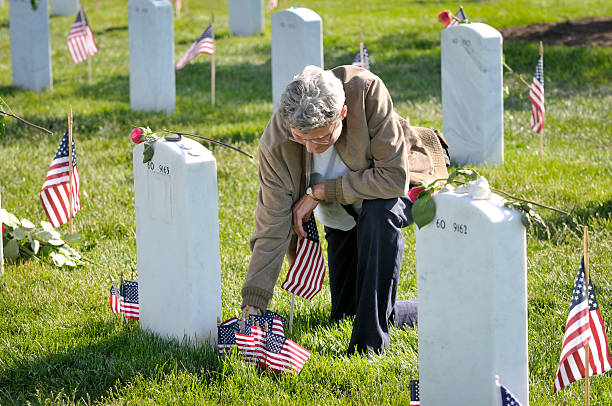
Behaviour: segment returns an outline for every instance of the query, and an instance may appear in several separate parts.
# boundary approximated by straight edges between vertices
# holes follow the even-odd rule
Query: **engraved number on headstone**
[[[467,235],[467,225],[453,222],[453,231],[462,234]]]
[[[153,172],[165,175],[170,175],[170,167],[167,165],[161,164],[157,164],[157,165],[152,161],[150,161],[146,163],[148,169]]]
[[[452,231],[449,225],[449,227],[448,231],[451,231],[460,234],[467,235],[468,233],[468,225],[462,223],[452,222]],[[437,218],[435,224],[437,229],[445,230],[446,228],[447,222],[443,219],[441,219]]]

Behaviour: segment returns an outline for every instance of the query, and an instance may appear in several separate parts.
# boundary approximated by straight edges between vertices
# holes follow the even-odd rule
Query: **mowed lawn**
[[[201,55],[176,75],[176,114],[130,112],[127,2],[115,0],[83,1],[100,51],[93,59],[93,84],[87,81],[87,62],[74,66],[64,43],[74,17],[50,17],[54,90],[38,93],[12,88],[8,0],[0,10],[0,95],[16,113],[55,132],[50,137],[7,117],[6,135],[0,139],[0,180],[3,209],[36,222],[46,219],[37,196],[66,124],[66,114],[71,103],[75,116],[74,132],[82,184],[82,208],[73,225],[86,241],[76,248],[92,262],[77,269],[60,269],[32,260],[6,265],[0,284],[0,405],[43,404],[409,404],[409,378],[418,376],[418,332],[391,330],[391,349],[383,356],[371,359],[344,356],[351,332],[350,319],[338,324],[329,323],[330,298],[327,282],[312,302],[297,300],[292,338],[313,353],[299,376],[281,376],[244,363],[236,357],[221,360],[213,347],[190,348],[142,333],[134,321],[123,327],[108,306],[109,275],[116,279],[137,272],[133,189],[131,127],[143,125],[193,132],[235,144],[253,154],[271,112],[270,13],[265,13],[266,33],[250,38],[230,37],[226,1],[189,2],[189,12],[173,21],[176,61],[208,25],[213,2],[216,26],[216,107],[210,105],[210,56]],[[500,168],[476,167],[495,188],[573,213],[576,223],[545,209],[539,212],[551,226],[551,238],[529,230],[527,239],[530,393],[531,405],[583,405],[584,382],[575,383],[554,396],[552,392],[573,283],[581,255],[581,225],[588,225],[591,237],[591,273],[609,338],[612,334],[612,48],[545,46],[544,66],[546,97],[545,156],[538,156],[538,138],[529,128],[528,90],[515,75],[505,74],[504,126],[505,162]],[[412,124],[442,128],[440,77],[440,29],[436,14],[445,8],[455,13],[460,3],[390,0],[352,1],[280,1],[281,7],[302,6],[315,10],[323,19],[326,68],[353,61],[362,29],[373,71],[386,82],[399,113],[410,117]],[[257,163],[227,149],[211,147],[217,160],[224,319],[239,314],[240,290],[249,262],[248,240],[252,230],[258,184]],[[572,1],[509,1],[463,2],[468,18],[497,28],[599,15],[612,15],[612,3],[602,0]],[[504,43],[505,62],[530,82],[538,56],[537,43]],[[400,299],[416,297],[415,228],[405,229],[406,244],[399,291]],[[592,405],[612,405],[612,372],[591,379]],[[282,314],[289,314],[290,295],[277,286],[271,309]]]

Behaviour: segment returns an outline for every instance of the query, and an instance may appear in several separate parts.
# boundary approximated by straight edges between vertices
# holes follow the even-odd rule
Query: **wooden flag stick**
[[[211,65],[211,103],[213,107],[215,104],[215,61],[216,47],[216,43],[212,54]],[[213,26],[213,44],[214,42],[214,13],[211,12],[211,23]]]
[[[588,313],[590,314],[589,294],[590,279],[589,270],[589,251],[588,230],[587,226],[584,226],[583,231],[583,240],[584,262],[585,284],[586,296]],[[589,380],[590,372],[590,341],[586,343],[585,352],[585,406],[589,406],[590,402],[590,384]],[[589,316],[590,321],[590,315]]]
[[[364,59],[364,46],[362,32],[360,29],[360,66],[363,68],[365,68]]]
[[[121,272],[120,287],[120,294],[121,296],[121,291],[123,288],[124,281],[123,272]],[[125,313],[123,312],[121,312],[121,325],[124,325],[122,324],[127,323],[127,321],[125,318]]]
[[[539,133],[539,147],[540,157],[543,157],[543,127],[542,129]],[[543,56],[543,44],[541,40],[539,43],[539,54],[542,58]],[[543,87],[543,82],[542,85]]]
[[[73,164],[72,145],[73,141],[72,130],[73,118],[72,111],[72,107],[73,106],[69,105],[68,122],[68,133],[69,137],[68,142],[68,152],[69,158],[68,162],[69,174],[69,189],[68,193],[69,205],[69,209],[70,211],[68,217],[69,231],[72,235],[73,232],[72,219],[74,211],[73,210],[73,192],[74,188],[73,179]]]
[[[289,331],[290,335],[292,333],[293,317],[294,312],[295,296],[296,296],[294,292],[292,295],[292,296],[290,308],[289,325]]]

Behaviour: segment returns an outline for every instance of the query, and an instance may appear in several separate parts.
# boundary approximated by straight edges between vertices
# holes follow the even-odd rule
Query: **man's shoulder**
[[[371,82],[380,80],[379,77],[370,71],[361,67],[350,65],[342,65],[335,68],[331,69],[335,76],[339,78],[343,82],[345,89],[348,87],[363,88],[367,88]]]
[[[259,148],[267,154],[278,155],[292,155],[298,152],[299,144],[293,142],[288,139],[288,130],[284,124],[280,114],[277,109],[273,114],[264,131],[259,142]]]

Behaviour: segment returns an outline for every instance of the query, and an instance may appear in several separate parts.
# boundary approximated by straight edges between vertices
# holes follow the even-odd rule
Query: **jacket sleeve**
[[[367,123],[370,139],[371,167],[360,171],[352,171],[338,178],[327,180],[325,184],[325,199],[329,201],[336,201],[342,204],[350,204],[362,199],[392,198],[406,195],[409,187],[409,172],[408,153],[402,126],[395,118],[390,94],[381,79],[375,78],[366,89],[364,97],[364,112]]]
[[[286,252],[291,238],[292,212],[293,199],[290,192],[285,185],[290,185],[290,176],[286,167],[278,157],[273,156],[266,146],[261,143],[258,150],[259,160],[259,170],[260,186],[255,214],[255,230],[250,241],[251,259],[246,279],[242,289],[243,306],[248,305],[255,306],[263,310],[267,309],[269,303],[272,298],[274,285],[279,275]]]

